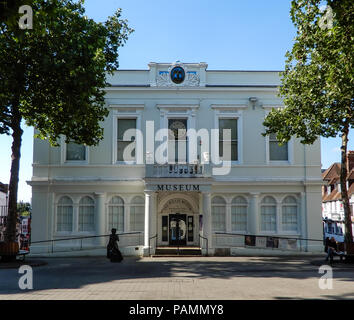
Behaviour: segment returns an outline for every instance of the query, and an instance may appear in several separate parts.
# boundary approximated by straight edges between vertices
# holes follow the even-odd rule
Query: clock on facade
[[[179,66],[176,66],[171,70],[170,75],[172,82],[179,84],[183,82],[185,78],[185,72],[183,68]]]
[[[181,139],[185,137],[186,133],[186,126],[183,120],[172,120],[169,125],[169,129],[173,132],[175,139]]]

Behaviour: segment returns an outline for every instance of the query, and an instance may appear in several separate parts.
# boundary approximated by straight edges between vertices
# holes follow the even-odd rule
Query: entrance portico
[[[146,255],[150,249],[151,254],[155,253],[156,246],[178,246],[201,247],[205,253],[206,243],[199,237],[207,238],[210,246],[211,244],[211,215],[210,194],[211,184],[204,181],[180,181],[160,181],[164,179],[158,179],[158,181],[153,181],[146,181],[145,190],[145,207],[144,250]]]

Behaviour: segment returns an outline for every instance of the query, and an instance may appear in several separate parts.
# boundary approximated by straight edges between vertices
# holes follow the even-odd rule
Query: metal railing
[[[174,164],[146,164],[146,177],[172,177],[176,178],[181,177],[181,178],[192,177],[201,177],[207,175],[206,165],[198,163],[199,164],[180,164],[178,163]]]
[[[220,235],[233,236],[244,237],[243,244],[243,246],[233,244],[232,247],[241,247],[245,246],[252,247],[257,247],[256,244],[256,239],[259,238],[266,238],[266,240],[270,239],[270,237],[273,241],[286,240],[294,240],[299,241],[299,250],[302,251],[302,242],[306,241],[309,242],[322,242],[323,244],[323,239],[301,238],[303,237],[293,236],[280,236],[268,234],[258,234],[256,235],[252,234],[238,233],[222,232],[218,232],[218,231],[213,234],[216,235]],[[250,244],[246,244],[246,237],[250,237],[247,239],[250,240]],[[254,244],[251,242],[254,241]],[[263,247],[259,247],[257,248],[261,248]]]
[[[151,245],[150,244],[151,240],[155,238],[156,239],[155,242],[155,246],[156,248],[156,243],[158,234],[153,235],[155,236],[149,237],[148,255],[150,258],[150,249]]]
[[[205,236],[204,238],[201,234],[199,234],[199,238],[205,240],[206,242],[206,256],[208,256],[208,240]],[[203,246],[201,244],[200,248],[201,246],[201,250]]]
[[[78,251],[82,250],[83,248],[83,240],[88,239],[99,238],[103,238],[111,236],[109,235],[111,234],[107,234],[105,235],[86,236],[78,237],[63,238],[55,239],[43,240],[35,241],[31,241],[31,245],[33,244],[46,243],[50,242],[51,244],[51,253],[55,252],[54,251],[54,242],[65,241],[80,240],[80,248]],[[142,232],[127,232],[125,233],[117,233],[118,236],[122,236],[129,235],[137,234],[141,235],[144,233]],[[140,240],[139,238],[139,242],[140,244]],[[101,246],[98,247],[102,247],[102,244]],[[73,251],[75,250],[70,250]]]

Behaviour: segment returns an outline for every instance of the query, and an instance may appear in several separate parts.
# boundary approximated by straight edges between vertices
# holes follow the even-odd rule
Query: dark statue
[[[111,262],[121,262],[123,259],[122,255],[118,247],[119,236],[116,234],[116,230],[117,229],[113,228],[110,235],[109,240],[107,247],[107,258],[110,259]]]

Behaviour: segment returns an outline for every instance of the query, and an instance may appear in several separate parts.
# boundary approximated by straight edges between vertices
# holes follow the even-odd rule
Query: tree
[[[106,81],[106,72],[111,73],[118,68],[118,48],[123,46],[132,30],[128,26],[127,21],[121,19],[121,12],[120,8],[105,23],[98,23],[84,16],[83,1],[63,0],[33,0],[30,5],[33,12],[33,29],[20,29],[18,23],[13,23],[13,17],[0,20],[0,134],[13,135],[12,156],[9,192],[8,222],[5,237],[6,243],[15,241],[18,180],[22,131],[21,124],[36,127],[35,137],[48,140],[51,145],[57,146],[60,135],[65,135],[66,142],[72,141],[80,144],[97,145],[104,135],[99,123],[109,114],[104,105],[104,88],[109,85]],[[16,10],[16,22],[22,17]]]
[[[297,34],[291,51],[286,53],[287,58],[285,70],[282,74],[282,85],[280,89],[280,96],[283,97],[285,108],[271,111],[263,123],[266,128],[265,135],[275,132],[280,143],[285,143],[293,136],[300,138],[301,143],[311,144],[320,137],[332,137],[341,136],[341,170],[340,179],[342,200],[344,205],[346,234],[345,243],[353,243],[351,216],[346,182],[347,172],[346,168],[348,135],[349,131],[354,125],[354,22],[354,2],[350,0],[328,0],[326,10],[320,7],[321,0],[293,0],[290,14],[293,22],[297,29]]]

